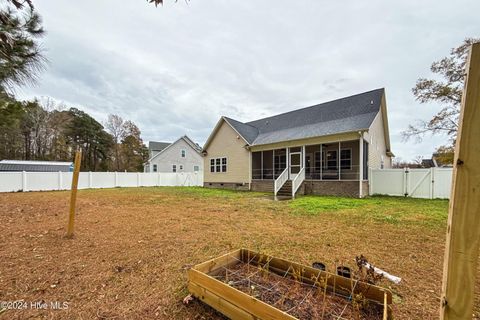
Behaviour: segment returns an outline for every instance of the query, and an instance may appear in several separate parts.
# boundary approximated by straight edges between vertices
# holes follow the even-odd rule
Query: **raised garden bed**
[[[357,320],[364,319],[391,319],[391,308],[392,296],[389,290],[357,280],[344,277],[314,268],[245,249],[240,249],[192,267],[188,272],[189,283],[188,287],[191,294],[232,319],[353,319]]]

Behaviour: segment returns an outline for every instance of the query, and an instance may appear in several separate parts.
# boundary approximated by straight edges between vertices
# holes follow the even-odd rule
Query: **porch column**
[[[260,171],[261,176],[261,180],[263,180],[263,174],[264,174],[263,170],[264,166],[263,157],[263,151],[261,151],[261,173]]]
[[[362,198],[363,192],[363,179],[364,175],[363,164],[363,132],[360,133],[359,144],[359,198]]]
[[[272,166],[273,170],[272,174],[273,180],[277,179],[275,177],[275,149],[271,152],[273,153],[272,157],[272,161],[273,165]]]
[[[252,182],[253,176],[253,152],[252,154],[251,149],[249,149],[249,182],[249,190],[251,191]]]
[[[320,180],[323,180],[323,162],[326,160],[324,159],[323,158],[323,144],[320,144]]]
[[[286,150],[286,166],[288,179],[290,179],[290,171],[289,167],[290,165],[289,161],[290,163],[289,147],[287,147]]]
[[[341,155],[341,143],[339,140],[338,147],[337,161],[338,165],[338,180],[341,180],[341,163],[340,159]]]
[[[306,150],[305,146],[302,146],[302,168],[305,168],[305,156],[306,158],[305,150]]]

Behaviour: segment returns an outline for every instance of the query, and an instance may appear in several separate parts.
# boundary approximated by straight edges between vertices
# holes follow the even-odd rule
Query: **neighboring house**
[[[145,164],[144,169],[145,172],[203,172],[203,159],[201,147],[185,135],[172,143],[156,142],[150,142],[149,147],[151,156],[147,163]]]
[[[368,195],[369,168],[391,168],[393,155],[391,151],[386,106],[385,89],[375,90],[258,120],[244,123],[225,117],[220,118],[204,147],[204,187],[226,187],[238,189],[273,192],[277,195],[294,195],[298,192],[306,194],[362,196]]]
[[[420,167],[425,168],[427,168],[438,167],[438,166],[434,158],[430,159],[422,159],[421,162]]]
[[[454,166],[450,163],[444,163],[443,159],[446,157],[442,157],[439,153],[433,153],[431,159],[422,159],[421,163],[421,167],[425,168],[440,167],[444,167],[449,168],[447,167],[452,167]],[[453,154],[452,153],[451,158],[453,158]]]
[[[45,161],[34,161],[12,160],[0,160],[0,171],[7,172],[5,171],[12,172],[24,171],[29,172],[69,172],[73,171],[73,162]]]
[[[153,157],[164,149],[172,143],[168,142],[160,142],[150,141],[148,146],[149,152],[149,159]]]

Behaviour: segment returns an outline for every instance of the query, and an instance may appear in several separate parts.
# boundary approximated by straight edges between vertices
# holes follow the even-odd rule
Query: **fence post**
[[[23,192],[27,191],[27,175],[25,171],[22,171],[22,190]]]
[[[69,213],[68,221],[67,232],[66,236],[69,238],[73,237],[74,227],[74,223],[76,204],[77,193],[78,187],[78,183],[80,170],[82,153],[80,148],[77,152],[76,150],[74,165],[74,170],[72,174],[71,195]]]
[[[431,167],[433,168],[430,168],[430,181],[431,179],[430,188],[430,199],[433,199],[434,197],[434,193],[435,175],[435,168]]]
[[[114,187],[117,187],[118,185],[118,174],[116,170],[114,173]]]
[[[141,173],[137,172],[137,187],[140,187],[140,174]]]
[[[88,173],[88,188],[92,188],[92,173],[90,170]]]
[[[161,175],[159,171],[158,174],[157,186],[161,186]]]
[[[466,74],[461,106],[458,135],[456,141],[453,172],[452,177],[452,187],[447,228],[447,237],[443,273],[440,320],[472,319],[472,313],[475,301],[475,289],[480,243],[480,218],[479,214],[480,204],[480,198],[478,194],[480,189],[480,147],[477,140],[480,134],[480,66],[480,43],[472,44],[466,66]]]
[[[58,171],[58,190],[62,190],[62,175],[61,171]]]
[[[404,192],[404,196],[407,197],[408,195],[408,178],[409,168],[407,167],[405,168],[404,169],[403,188]]]

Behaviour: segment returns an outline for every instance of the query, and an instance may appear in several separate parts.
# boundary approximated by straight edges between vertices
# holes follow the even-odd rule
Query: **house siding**
[[[376,169],[381,168],[382,160],[383,155],[383,163],[385,169],[391,168],[391,161],[390,157],[386,153],[387,151],[386,146],[384,126],[383,117],[383,113],[381,109],[377,116],[372,123],[368,132],[364,136],[365,141],[369,143],[369,160],[368,167]]]
[[[149,172],[154,172],[153,165],[156,164],[157,166],[157,172],[172,172],[172,166],[175,164],[177,167],[177,172],[194,172],[194,166],[198,166],[200,172],[203,171],[204,166],[203,161],[203,156],[196,151],[186,142],[182,139],[181,139],[171,145],[160,154],[153,158],[148,165],[149,167]],[[184,158],[181,157],[181,150],[186,150],[186,157]],[[183,170],[180,170],[180,165],[183,165]]]
[[[249,184],[250,180],[250,153],[245,147],[247,143],[234,131],[230,125],[223,121],[215,135],[208,146],[204,160],[204,176],[205,186],[210,186],[209,183],[213,186],[218,186],[221,182],[226,186],[233,184]],[[220,158],[225,156],[227,159],[227,172],[215,173],[210,173],[210,158]]]

